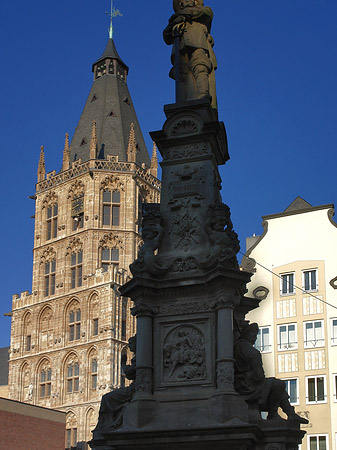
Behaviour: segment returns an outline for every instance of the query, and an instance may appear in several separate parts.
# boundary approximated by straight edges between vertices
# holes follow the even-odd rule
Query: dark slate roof
[[[105,159],[108,154],[113,155],[117,155],[120,161],[127,161],[127,152],[131,122],[134,123],[136,141],[138,149],[137,153],[136,162],[139,164],[145,163],[149,168],[150,164],[150,159],[127,85],[122,79],[115,74],[107,74],[102,76],[94,81],[86,103],[81,116],[70,145],[70,162],[80,158],[84,161],[89,159],[89,151],[93,120],[96,120],[98,152],[97,159]],[[119,57],[112,40],[109,39],[108,45],[104,54],[113,52],[116,58]]]
[[[302,198],[299,196],[283,211],[286,212],[292,212],[299,211],[305,209],[312,208],[312,205],[307,202]]]
[[[120,61],[127,69],[129,67],[123,62],[118,53],[114,43],[113,39],[109,39],[104,52],[100,58],[92,65],[94,65],[103,60],[107,58],[116,59]]]
[[[3,386],[8,385],[8,375],[9,359],[9,355],[8,350],[9,352],[9,347],[3,347],[5,348],[0,348],[0,386]]]

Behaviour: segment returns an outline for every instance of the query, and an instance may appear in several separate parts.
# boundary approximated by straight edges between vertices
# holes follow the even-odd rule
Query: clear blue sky
[[[213,33],[218,61],[217,82],[220,119],[226,123],[231,159],[221,171],[223,182],[223,200],[231,207],[234,226],[245,249],[245,236],[261,233],[261,216],[282,211],[299,195],[313,205],[337,202],[336,182],[337,162],[337,61],[336,54],[337,32],[337,0],[210,0],[206,3],[214,9]],[[1,80],[1,105],[0,109],[2,174],[1,179],[1,277],[0,346],[9,345],[10,319],[2,316],[11,310],[11,295],[31,288],[33,229],[34,202],[26,197],[34,194],[40,145],[45,145],[47,171],[60,170],[65,133],[73,134],[92,83],[91,65],[103,52],[107,39],[109,0],[61,0],[54,2],[18,0],[14,2],[4,1],[0,4]],[[147,132],[161,128],[164,120],[163,105],[174,101],[174,86],[168,75],[170,67],[170,50],[162,40],[162,32],[172,11],[171,0],[116,0],[116,5],[124,15],[115,21],[115,42],[120,55],[130,68],[128,83],[148,147],[152,144]]]

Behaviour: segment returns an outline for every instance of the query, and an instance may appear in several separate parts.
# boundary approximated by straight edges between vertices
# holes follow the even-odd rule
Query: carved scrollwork
[[[99,248],[102,248],[107,246],[111,248],[115,248],[122,249],[123,247],[123,243],[121,239],[119,239],[118,235],[113,232],[112,232],[105,234],[99,241]]]
[[[138,392],[150,394],[152,393],[152,376],[151,369],[147,368],[138,368],[136,372],[136,391]]]
[[[67,256],[72,253],[76,253],[83,250],[83,243],[80,239],[79,237],[76,237],[71,239],[66,249],[66,256]]]
[[[243,270],[250,272],[254,272],[256,271],[255,266],[256,268],[256,263],[255,259],[252,258],[245,255],[244,255],[241,262],[241,266]]]
[[[176,160],[192,158],[204,155],[210,152],[206,144],[198,143],[195,144],[191,144],[173,147],[167,150],[164,155],[165,159]]]
[[[44,209],[49,206],[57,203],[58,201],[58,197],[55,191],[50,191],[44,198],[42,204],[42,209]]]
[[[234,383],[234,371],[233,364],[229,362],[225,361],[222,361],[217,363],[217,386],[219,390],[229,390],[233,389]]]
[[[56,253],[53,247],[48,246],[47,249],[44,250],[40,258],[40,264],[42,264],[46,262],[49,262],[56,259]]]
[[[101,190],[103,190],[110,189],[114,191],[115,190],[124,191],[124,184],[122,180],[118,177],[114,175],[107,175],[102,181],[100,186]]]
[[[71,186],[68,192],[68,199],[72,198],[76,198],[80,197],[84,195],[84,191],[85,187],[83,181],[79,180],[76,180]]]

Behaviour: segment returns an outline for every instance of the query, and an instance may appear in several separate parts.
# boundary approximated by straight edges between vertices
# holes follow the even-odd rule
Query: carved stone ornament
[[[151,394],[152,392],[152,378],[151,369],[145,368],[138,368],[136,372],[136,391],[138,392]]]
[[[187,212],[183,215],[174,215],[172,219],[171,226],[169,232],[172,238],[174,248],[180,248],[187,252],[192,246],[200,244],[200,237],[202,233],[202,225],[197,215],[192,216]]]
[[[194,144],[190,144],[179,146],[174,147],[166,150],[164,157],[167,160],[178,160],[192,158],[204,155],[210,153],[207,145],[203,143],[196,143]]]
[[[256,271],[255,266],[256,268],[256,263],[255,259],[249,257],[245,255],[244,255],[241,262],[241,266],[243,270],[250,272],[254,272]]]
[[[137,182],[138,186],[139,186],[140,194],[143,200],[145,200],[146,203],[154,203],[154,192],[150,189],[148,185],[144,183]]]
[[[205,348],[205,341],[203,333],[200,329],[194,326],[186,324],[175,328],[167,334],[164,344],[163,354],[164,374],[165,381],[172,382],[193,380],[192,381],[207,379]]]
[[[40,264],[51,261],[56,259],[56,254],[55,250],[51,247],[47,247],[47,249],[43,251],[43,252],[40,259]]]
[[[81,197],[84,195],[84,191],[85,187],[83,181],[79,180],[76,180],[71,186],[68,192],[68,199],[72,199]]]
[[[76,253],[82,251],[83,251],[83,242],[77,237],[73,238],[72,238],[69,243],[66,250],[66,256],[67,256],[72,253]]]
[[[124,184],[119,177],[112,175],[108,175],[102,181],[100,186],[101,190],[105,190],[109,189],[114,191],[124,191]]]
[[[49,206],[57,203],[58,201],[58,197],[55,192],[56,191],[50,191],[45,197],[43,200],[42,205],[42,209],[44,209]]]
[[[332,279],[331,279],[329,283],[333,289],[337,289],[337,276],[335,277]]]
[[[255,288],[253,292],[253,296],[255,299],[262,300],[266,299],[269,293],[269,289],[263,286],[258,286],[260,287]]]
[[[188,257],[186,258],[178,258],[173,262],[172,267],[172,272],[178,273],[179,272],[185,272],[198,269],[199,265],[199,264],[196,258],[192,257]]]
[[[122,249],[123,247],[123,243],[121,239],[119,239],[118,235],[113,232],[112,232],[105,234],[99,241],[99,248],[102,248],[107,246],[111,248],[115,248]]]
[[[220,361],[217,365],[217,386],[219,390],[225,390],[225,391],[233,389],[234,383],[234,371],[233,364],[227,361]]]

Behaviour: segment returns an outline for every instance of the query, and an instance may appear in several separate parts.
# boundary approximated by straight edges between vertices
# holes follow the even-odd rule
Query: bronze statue
[[[130,365],[126,365],[127,355],[122,353],[121,360],[122,369],[127,379],[133,382],[128,386],[119,388],[102,396],[97,426],[93,432],[94,438],[99,438],[108,432],[117,428],[122,425],[124,408],[126,403],[130,402],[135,392],[136,364],[136,357],[134,354]],[[129,343],[128,345],[131,352],[135,354],[136,350],[136,336],[134,336],[129,339]]]
[[[168,25],[163,32],[165,42],[169,45],[174,44],[171,59],[174,67],[170,72],[170,77],[176,80],[177,88],[177,102],[181,101],[206,98],[210,100],[213,108],[217,109],[215,78],[214,72],[217,66],[216,58],[213,49],[214,41],[210,34],[213,17],[213,12],[211,8],[204,5],[203,0],[173,0],[173,6],[175,13],[170,17]]]
[[[286,386],[284,381],[272,377],[266,378],[263,367],[261,354],[254,346],[259,329],[255,322],[244,327],[235,346],[235,387],[238,393],[244,396],[252,415],[261,418],[260,413],[262,411],[268,412],[267,420],[282,420],[277,411],[279,406],[288,417],[288,420],[294,421],[300,424],[308,424],[308,420],[303,418],[296,414],[294,408],[289,401],[289,396],[286,391]]]

